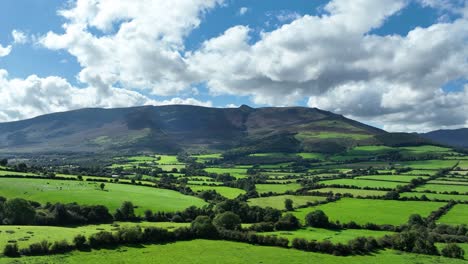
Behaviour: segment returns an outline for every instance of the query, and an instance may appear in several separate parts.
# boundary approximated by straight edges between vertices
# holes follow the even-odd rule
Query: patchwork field
[[[348,264],[374,263],[391,264],[433,264],[437,263],[456,264],[466,263],[467,261],[433,256],[410,254],[403,254],[390,250],[371,255],[343,257],[273,247],[258,246],[241,243],[222,241],[200,240],[181,242],[158,245],[131,247],[123,247],[117,250],[109,250],[105,249],[89,252],[81,252],[77,251],[64,255],[37,257],[24,257],[13,262],[26,264],[37,263],[62,264],[101,263],[142,263],[155,262],[163,264],[182,264],[191,263],[195,264],[214,263],[236,264],[241,263],[269,263],[274,264],[287,263],[296,264],[311,263],[340,264],[344,262]],[[0,259],[1,264],[11,263],[12,259]]]
[[[382,181],[364,180],[358,179],[337,179],[333,180],[320,181],[319,184],[330,185],[335,185],[354,186],[360,188],[366,188],[364,187],[375,188],[387,188],[392,189],[397,187],[398,186],[405,185],[407,184],[398,182]]]
[[[206,203],[196,197],[184,195],[179,192],[163,189],[123,184],[106,183],[104,191],[99,188],[99,183],[74,181],[35,179],[20,179],[0,178],[0,194],[5,197],[10,198],[23,198],[43,203],[52,202],[71,203],[75,202],[85,205],[106,205],[112,212],[119,207],[125,201],[131,201],[137,206],[136,213],[143,213],[145,209],[150,209],[154,211],[171,211],[182,210],[190,206],[202,206]]]
[[[355,179],[372,180],[387,181],[391,181],[398,182],[407,183],[411,182],[412,179],[421,178],[426,179],[430,177],[424,176],[408,176],[388,175],[372,175],[370,176],[361,176],[355,177]]]
[[[266,232],[261,234],[269,235],[273,235],[286,238],[291,241],[295,238],[304,238],[302,239],[321,241],[327,240],[333,243],[345,243],[357,237],[372,237],[379,238],[388,235],[393,234],[393,232],[377,231],[358,229],[336,230],[325,229],[317,228],[304,228],[299,230],[291,231],[286,231]]]
[[[407,192],[409,193],[404,193],[400,194],[400,197],[417,197],[419,198],[424,195],[429,199],[432,200],[437,199],[445,201],[451,201],[449,200],[460,201],[468,201],[468,195],[457,195],[443,194],[425,193],[411,192]]]
[[[449,193],[454,191],[459,193],[462,194],[468,193],[468,186],[464,185],[451,185],[433,184],[426,184],[424,185],[416,188],[415,191],[421,192],[427,190],[438,192],[445,192]]]
[[[400,225],[406,222],[411,214],[419,214],[424,217],[428,216],[433,211],[445,205],[447,203],[439,202],[400,201],[388,200],[372,200],[360,199],[344,198],[339,201],[313,207],[298,209],[294,214],[303,222],[307,214],[315,210],[323,210],[333,222],[334,221],[338,220],[342,223],[347,223],[353,221],[359,224],[373,223],[378,224]]]
[[[284,201],[287,199],[291,199],[293,202],[293,206],[296,207],[306,205],[310,202],[322,201],[326,200],[326,197],[312,196],[304,196],[284,195],[274,196],[257,198],[249,199],[248,202],[251,205],[263,207],[270,207],[281,210],[285,209]]]
[[[440,223],[448,224],[453,225],[468,225],[468,204],[458,204],[451,208],[448,212],[448,213],[442,216],[438,221]]]
[[[357,189],[337,188],[322,188],[318,189],[315,189],[311,191],[318,191],[323,193],[327,193],[331,192],[334,194],[351,194],[354,196],[363,196],[361,197],[370,196],[383,196],[388,192],[386,191],[371,190]]]
[[[241,189],[234,188],[223,186],[213,186],[193,185],[187,185],[195,192],[199,192],[207,190],[214,190],[221,195],[227,198],[232,199],[233,199],[242,194],[245,194],[245,191]]]
[[[301,188],[300,184],[295,183],[291,183],[289,184],[256,184],[256,188],[258,193],[266,193],[270,192],[279,194],[284,193],[288,191],[295,191]]]
[[[206,168],[205,171],[209,173],[224,174],[229,174],[234,177],[239,178],[243,178],[247,177],[247,169],[245,168]]]

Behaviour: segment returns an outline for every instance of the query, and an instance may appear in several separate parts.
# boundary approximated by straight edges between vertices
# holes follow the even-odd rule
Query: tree
[[[292,211],[294,210],[293,205],[293,200],[289,199],[287,199],[284,201],[285,207],[285,209],[288,211]]]
[[[8,159],[1,159],[0,162],[0,166],[7,166],[8,164]]]
[[[105,186],[105,184],[103,183],[100,184],[100,189],[103,190],[104,190]]]
[[[321,210],[315,210],[307,215],[305,219],[308,226],[315,227],[324,228],[329,226],[329,220],[326,214]]]
[[[9,224],[22,225],[26,225],[34,223],[35,218],[36,214],[35,210],[28,201],[20,198],[16,198],[7,201],[4,206],[4,213],[5,221]]]
[[[299,228],[300,227],[300,223],[298,219],[293,215],[289,213],[279,219],[279,221],[275,223],[275,229],[278,230],[295,230]]]
[[[11,257],[19,257],[20,255],[18,248],[17,242],[12,244],[7,244],[4,249],[3,252],[4,256]]]
[[[425,220],[418,214],[413,214],[409,217],[408,224],[410,226],[425,226]]]
[[[444,257],[456,258],[463,259],[464,257],[464,250],[456,244],[454,243],[450,243],[445,247],[443,248],[441,252]]]
[[[135,218],[134,207],[132,203],[128,201],[124,201],[126,202],[123,202],[120,208],[116,210],[115,216],[116,220],[131,220]]]
[[[86,244],[86,237],[80,234],[79,234],[74,237],[73,242],[77,249],[81,249],[85,248]]]
[[[230,211],[229,211],[216,215],[213,221],[213,224],[218,228],[230,230],[240,230],[241,228],[241,221],[240,217],[236,214]]]
[[[217,236],[217,231],[211,220],[208,216],[197,216],[193,222],[192,220],[191,227],[192,231],[198,236],[196,237],[207,238],[212,238]]]

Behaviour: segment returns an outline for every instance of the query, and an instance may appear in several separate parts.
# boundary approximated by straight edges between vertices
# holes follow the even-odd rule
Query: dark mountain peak
[[[459,129],[454,129],[452,130],[448,129],[438,130],[426,133],[419,134],[424,138],[428,139],[440,144],[451,145],[449,146],[468,148],[468,128],[461,128]]]

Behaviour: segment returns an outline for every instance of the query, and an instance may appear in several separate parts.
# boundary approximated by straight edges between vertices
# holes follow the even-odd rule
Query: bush
[[[142,230],[139,226],[135,226],[133,227],[129,227],[123,228],[118,231],[116,235],[117,239],[120,243],[130,244],[134,244],[141,243],[143,238],[143,234]]]
[[[4,249],[3,252],[4,256],[11,257],[19,257],[20,255],[18,248],[17,242],[12,244],[7,244]]]
[[[261,223],[256,223],[250,226],[249,229],[250,230],[258,232],[270,232],[274,231],[275,226],[274,223],[270,222],[259,222]]]
[[[196,236],[202,238],[213,238],[217,236],[217,231],[211,220],[208,216],[197,216],[193,222],[191,224],[191,229]]]
[[[71,251],[74,248],[65,240],[61,240],[63,241],[58,241],[54,242],[50,248],[50,252],[55,253],[63,253]]]
[[[279,221],[275,223],[275,229],[278,230],[295,230],[299,228],[300,228],[300,223],[298,219],[294,215],[290,214],[287,214],[282,217],[281,217]]]
[[[84,249],[86,246],[86,237],[82,235],[78,234],[80,235],[75,236],[73,240],[73,242],[76,248],[79,249]]]
[[[49,248],[50,244],[48,241],[44,240],[42,242],[30,244],[28,248],[22,249],[19,251],[24,255],[33,255],[31,256],[38,255],[45,255],[49,253]]]
[[[305,219],[308,226],[321,228],[325,228],[329,226],[329,222],[328,218],[325,213],[321,210],[317,210],[308,214]]]
[[[107,247],[115,245],[118,241],[115,238],[111,232],[103,231],[100,232],[92,235],[91,235],[88,240],[89,240],[89,245],[93,248],[98,248]]]
[[[445,247],[443,248],[441,252],[442,256],[451,258],[455,258],[464,259],[464,250],[456,244],[454,243],[450,243]]]
[[[240,230],[241,228],[241,220],[239,216],[232,212],[228,211],[217,215],[216,216],[213,221],[213,224],[218,228],[230,230]]]

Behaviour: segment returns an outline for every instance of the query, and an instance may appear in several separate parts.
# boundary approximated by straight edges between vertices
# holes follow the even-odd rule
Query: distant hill
[[[148,106],[112,109],[84,109],[66,112],[49,114],[26,120],[4,123],[0,123],[0,153],[93,152],[109,152],[130,153],[148,151],[167,153],[176,153],[180,151],[195,151],[208,150],[215,151],[233,150],[264,152],[278,151],[287,152],[300,151],[339,152],[347,148],[359,145],[384,144],[389,145],[414,145],[426,143],[420,137],[408,134],[392,134],[333,113],[313,108],[299,107],[269,108],[253,108],[244,105],[238,108],[212,108],[184,105],[171,105],[167,106]]]
[[[441,130],[433,131],[428,133],[420,134],[421,136],[425,138],[433,141],[440,144],[443,144],[456,147],[468,148],[468,128],[461,128],[463,129],[447,130]]]

